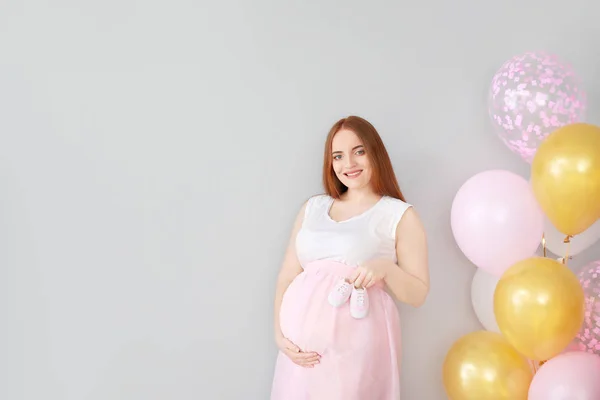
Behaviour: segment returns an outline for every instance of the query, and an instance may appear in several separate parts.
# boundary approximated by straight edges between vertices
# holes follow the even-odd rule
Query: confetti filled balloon
[[[498,135],[508,148],[530,164],[539,145],[552,131],[569,124],[583,121],[586,109],[586,95],[577,76],[572,68],[565,64],[554,55],[541,52],[530,52],[514,57],[504,63],[493,77],[489,94],[489,114]]]
[[[600,355],[600,261],[595,261],[583,268],[579,274],[579,279],[585,294],[585,309],[584,320],[582,328],[576,337],[571,348],[573,348],[595,354]]]

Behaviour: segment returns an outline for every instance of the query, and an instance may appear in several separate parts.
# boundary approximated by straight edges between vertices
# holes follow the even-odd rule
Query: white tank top
[[[317,195],[308,200],[302,225],[296,239],[296,247],[297,255],[302,267],[313,261],[322,260],[329,260],[341,262],[354,267],[373,258],[388,258],[396,262],[396,227],[404,213],[411,205],[393,197],[384,196],[376,204],[366,211],[358,215],[343,221],[337,222],[330,217],[329,212],[335,199],[327,195]]]

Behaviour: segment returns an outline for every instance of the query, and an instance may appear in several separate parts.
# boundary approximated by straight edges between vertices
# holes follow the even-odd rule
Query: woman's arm
[[[385,267],[385,282],[388,288],[398,300],[416,307],[421,306],[426,300],[429,290],[429,280],[428,251],[426,233],[419,216],[411,206],[403,215],[396,229],[396,252],[398,261],[397,265],[390,261]]]
[[[302,207],[296,218],[285,254],[283,263],[280,269],[277,280],[274,307],[274,330],[276,343],[279,349],[297,365],[307,368],[312,368],[319,363],[320,355],[314,352],[301,349],[284,336],[281,330],[279,317],[282,300],[285,292],[290,284],[303,270],[297,257],[295,246],[296,237],[301,227],[306,207],[306,202]]]
[[[295,277],[303,271],[296,253],[295,243],[297,234],[301,227],[306,207],[306,202],[301,208],[296,217],[289,240],[282,265],[278,274],[276,286],[274,306],[274,331],[276,340],[279,344],[283,336],[281,332],[279,314],[283,296],[288,287]]]

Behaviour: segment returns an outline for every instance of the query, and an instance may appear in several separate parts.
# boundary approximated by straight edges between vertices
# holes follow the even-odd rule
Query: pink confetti
[[[561,62],[557,56],[540,52],[529,52],[514,57],[503,64],[494,76],[490,85],[489,104],[489,114],[499,136],[508,148],[523,158],[526,162],[531,163],[539,145],[548,135],[558,128],[576,122],[582,122],[585,117],[587,102],[585,93],[581,86],[581,82],[571,67]]]
[[[570,346],[581,349],[587,349],[588,352],[600,355],[600,261],[595,261],[582,269],[579,273],[579,281],[584,289],[585,297],[585,313],[583,326]]]

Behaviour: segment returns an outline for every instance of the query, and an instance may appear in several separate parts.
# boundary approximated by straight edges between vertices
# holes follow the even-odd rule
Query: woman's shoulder
[[[316,194],[311,196],[304,202],[303,207],[303,208],[309,210],[307,209],[317,208],[321,206],[327,205],[331,198],[329,195],[325,194]]]
[[[316,203],[321,203],[326,202],[328,201],[330,197],[326,194],[316,194],[309,196],[302,204],[303,207],[306,207]]]
[[[401,230],[408,234],[415,234],[417,231],[424,232],[424,228],[420,217],[417,212],[411,204],[399,199],[391,197],[387,197],[383,200],[388,210],[386,214],[392,222],[392,231],[397,238]]]
[[[407,202],[397,198],[389,196],[383,196],[382,201],[384,208],[392,212],[396,213],[401,212],[399,213],[404,213],[408,209],[412,207],[412,204],[407,203]]]
[[[400,199],[389,196],[384,196],[382,200],[382,205],[380,213],[382,218],[386,221],[386,225],[389,229],[389,232],[392,237],[396,237],[396,233],[401,221],[409,209],[410,210],[412,207],[412,205]]]
[[[323,206],[326,206],[331,198],[326,194],[316,194],[309,197],[303,202],[299,210],[298,215],[300,217],[305,218],[310,212]]]

